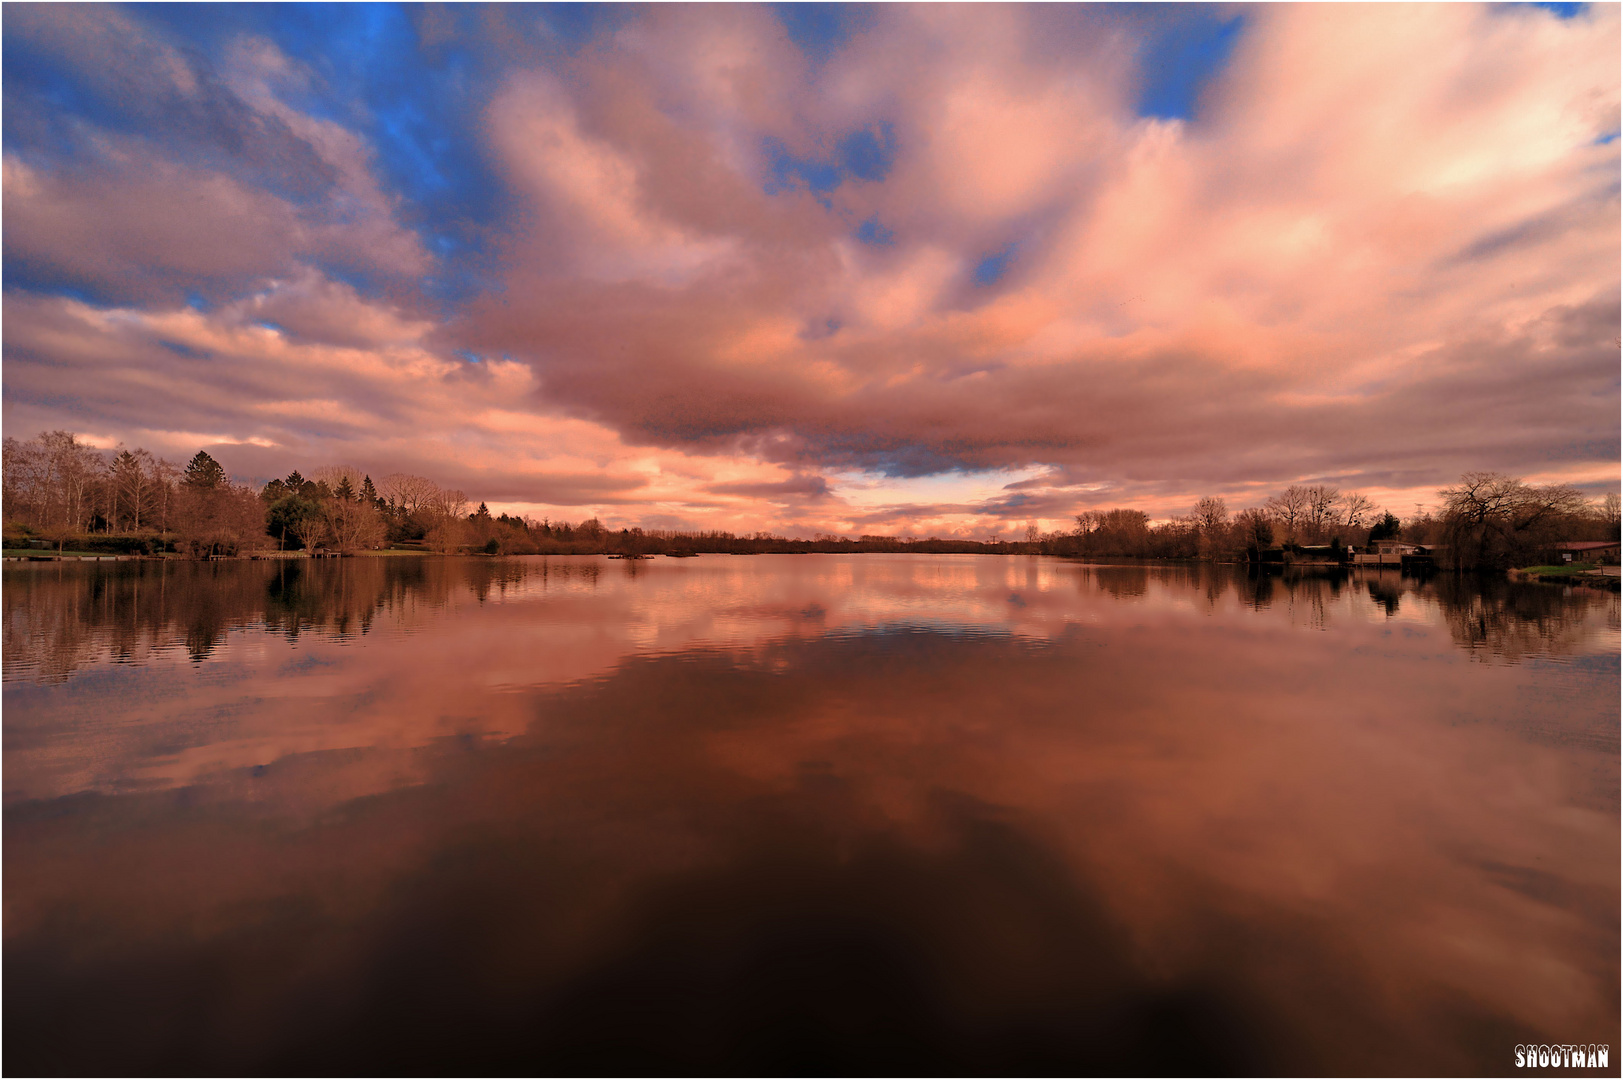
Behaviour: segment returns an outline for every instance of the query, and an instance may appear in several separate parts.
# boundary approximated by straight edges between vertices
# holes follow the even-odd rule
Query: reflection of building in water
[[[1364,578],[1371,600],[1382,607],[1387,616],[1395,615],[1399,609],[1403,586],[1403,579],[1395,574],[1378,572]]]

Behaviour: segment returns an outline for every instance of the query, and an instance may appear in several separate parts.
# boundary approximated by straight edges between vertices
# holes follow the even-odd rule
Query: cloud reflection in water
[[[1614,596],[1409,582],[1251,579],[1225,568],[1103,568],[1025,559],[780,556],[618,566],[586,560],[359,561],[303,566],[21,568],[6,577],[6,975],[37,991],[7,1002],[12,1065],[22,1071],[388,1071],[1487,1072],[1524,1041],[1617,1041],[1617,608]]]

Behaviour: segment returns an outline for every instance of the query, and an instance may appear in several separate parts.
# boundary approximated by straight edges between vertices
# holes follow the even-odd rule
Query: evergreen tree
[[[227,483],[227,477],[223,468],[218,462],[205,452],[200,450],[189,463],[184,472],[183,483],[190,487],[200,489],[215,489]]]
[[[383,504],[369,475],[364,476],[359,496],[359,501],[380,509]]]
[[[1381,540],[1398,538],[1402,531],[1401,523],[1398,518],[1388,510],[1381,519],[1371,529],[1367,540],[1371,543]]]
[[[333,492],[333,497],[345,502],[355,501],[355,493],[349,478],[346,474],[340,480]]]

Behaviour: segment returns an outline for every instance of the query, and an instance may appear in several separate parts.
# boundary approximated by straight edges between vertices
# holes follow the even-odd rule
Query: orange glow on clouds
[[[1245,506],[1292,482],[1329,481],[1407,514],[1466,469],[1491,468],[1601,489],[1618,483],[1619,109],[1619,9],[1599,4],[1565,20],[1533,7],[1279,5],[1241,9],[1245,29],[1190,120],[1136,115],[1136,23],[1099,10],[886,6],[822,60],[805,55],[764,7],[653,8],[602,28],[574,53],[531,54],[502,37],[486,41],[496,74],[472,135],[500,186],[500,214],[481,228],[479,274],[446,301],[428,287],[446,273],[363,134],[298,105],[326,86],[313,68],[246,30],[222,48],[207,75],[157,28],[107,9],[35,9],[8,20],[8,32],[87,78],[110,64],[175,108],[217,93],[280,154],[327,178],[319,195],[291,193],[224,158],[181,154],[131,131],[84,127],[86,164],[69,170],[17,151],[4,158],[7,265],[101,289],[107,300],[15,281],[5,294],[5,425],[16,436],[58,426],[184,458],[205,442],[236,476],[260,479],[333,461],[425,474],[502,510],[648,526],[965,535],[1063,527],[1086,506],[1133,505],[1164,517],[1211,493]],[[884,166],[840,166],[855,133],[890,148]],[[207,288],[218,302],[187,305],[187,291]]]

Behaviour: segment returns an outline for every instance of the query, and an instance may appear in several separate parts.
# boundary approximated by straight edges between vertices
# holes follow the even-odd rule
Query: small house
[[[1396,539],[1380,539],[1372,542],[1354,554],[1352,560],[1355,565],[1368,565],[1401,567],[1405,557],[1413,558],[1429,554],[1421,546]]]
[[[1567,541],[1554,544],[1552,562],[1568,563],[1577,562],[1618,563],[1620,547],[1619,541]]]

